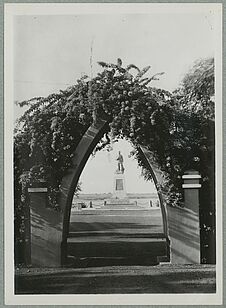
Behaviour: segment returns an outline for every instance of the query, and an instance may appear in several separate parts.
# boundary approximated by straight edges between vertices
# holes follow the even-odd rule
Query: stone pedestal
[[[113,190],[113,199],[127,199],[126,189],[125,184],[125,178],[124,173],[120,172],[121,171],[116,171],[114,175]]]

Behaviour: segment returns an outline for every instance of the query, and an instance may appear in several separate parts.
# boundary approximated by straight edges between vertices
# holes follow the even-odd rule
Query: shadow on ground
[[[204,265],[190,266],[167,266],[158,265],[156,266],[116,266],[69,269],[31,269],[27,271],[26,269],[17,271],[15,279],[15,294],[104,294],[159,293],[216,293],[215,266]]]
[[[117,266],[150,266],[157,265],[158,263],[157,258],[155,257],[150,258],[150,256],[145,257],[143,254],[142,256],[132,257],[104,257],[80,258],[76,258],[72,256],[68,257],[68,267],[73,268],[81,268],[96,267]]]

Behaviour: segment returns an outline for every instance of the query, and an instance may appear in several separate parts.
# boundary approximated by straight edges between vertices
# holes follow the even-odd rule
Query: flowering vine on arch
[[[161,188],[166,196],[166,201],[172,205],[180,204],[182,199],[181,188],[181,176],[185,170],[195,167],[201,174],[203,178],[209,179],[208,156],[213,149],[213,141],[209,137],[209,132],[214,119],[208,117],[208,113],[202,112],[211,101],[210,98],[213,93],[209,90],[201,99],[201,105],[197,92],[204,85],[198,81],[195,88],[191,86],[195,83],[188,78],[184,80],[186,87],[173,93],[150,86],[151,81],[158,79],[163,73],[159,73],[149,77],[145,77],[150,69],[150,65],[141,70],[133,64],[123,67],[122,62],[119,58],[116,64],[98,63],[104,70],[91,80],[87,75],[80,78],[75,85],[47,97],[38,97],[19,103],[21,107],[25,106],[27,110],[19,119],[15,128],[14,145],[15,187],[15,214],[22,209],[26,201],[26,187],[45,180],[49,189],[49,200],[52,207],[57,207],[56,195],[64,173],[70,165],[74,150],[88,127],[100,118],[108,121],[109,125],[104,139],[100,142],[95,150],[99,150],[106,146],[112,139],[125,138],[133,144],[134,148],[133,154],[143,168],[145,178],[150,179],[151,175],[144,165],[137,149],[140,146],[148,147],[151,155],[165,176],[165,184]],[[213,64],[210,60],[207,72],[206,79],[207,85],[212,84],[213,74]],[[212,115],[214,114],[213,108],[209,107]]]

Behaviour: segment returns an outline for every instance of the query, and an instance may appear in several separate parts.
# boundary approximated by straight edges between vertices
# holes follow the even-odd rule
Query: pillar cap
[[[183,177],[182,175],[182,179],[200,179],[201,177],[201,176],[197,170],[192,169],[190,170],[185,171]]]
[[[193,183],[195,184],[182,184],[182,188],[186,189],[190,188],[188,189],[191,189],[194,188],[192,189],[197,188],[201,188],[201,184],[197,184]]]
[[[202,177],[198,174],[184,174],[182,177],[182,179],[199,179]]]

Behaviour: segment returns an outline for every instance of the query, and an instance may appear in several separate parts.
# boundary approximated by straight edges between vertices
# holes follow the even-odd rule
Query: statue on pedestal
[[[124,173],[125,167],[124,169],[123,162],[123,157],[120,151],[119,150],[119,154],[117,159],[118,163],[118,166],[117,173]]]

